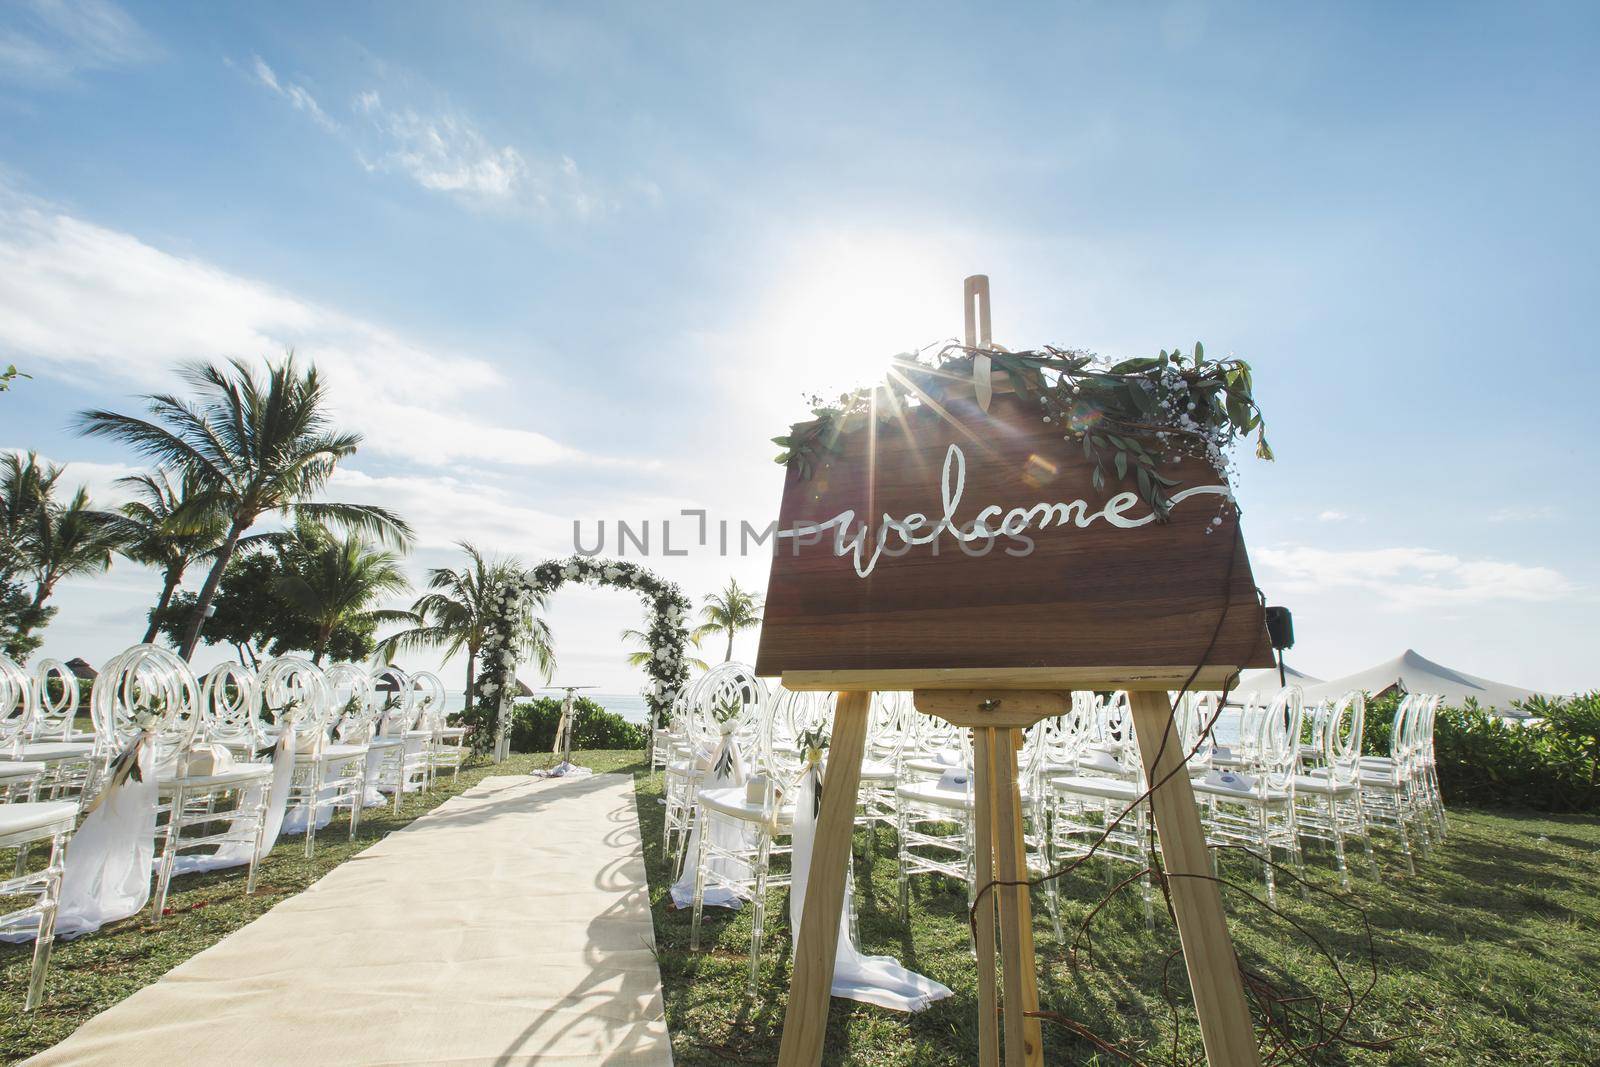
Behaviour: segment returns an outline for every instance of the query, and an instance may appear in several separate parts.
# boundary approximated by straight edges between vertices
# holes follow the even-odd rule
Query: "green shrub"
[[[641,749],[647,744],[647,728],[627,721],[586,697],[574,699],[573,749]],[[550,752],[554,744],[563,702],[562,698],[546,697],[516,704],[513,709],[511,747],[514,752]]]
[[[1600,810],[1600,691],[1552,701],[1537,697],[1520,706],[1539,720],[1525,725],[1490,714],[1471,701],[1463,708],[1441,708],[1435,720],[1435,750],[1439,780],[1447,804],[1524,807],[1553,812],[1592,812]],[[1362,749],[1369,754],[1388,755],[1397,694],[1369,701]]]

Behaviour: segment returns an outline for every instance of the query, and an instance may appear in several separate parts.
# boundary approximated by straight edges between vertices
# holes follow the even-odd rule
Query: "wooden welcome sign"
[[[1035,685],[1161,677],[1175,688],[1203,661],[1213,682],[1236,668],[1272,666],[1264,618],[1226,487],[1206,460],[1193,457],[1163,469],[1183,485],[1164,524],[1137,494],[1114,485],[1098,491],[1091,484],[1093,465],[1030,405],[1012,395],[996,395],[985,414],[971,396],[911,409],[905,419],[867,425],[843,436],[839,447],[806,478],[796,463],[788,467],[757,660],[757,673],[803,682],[803,672],[852,670],[907,671],[905,689],[930,686],[926,671],[1018,669]]]
[[[1163,468],[1177,483],[1165,523],[1135,493],[1093,486],[1092,462],[1034,407],[988,376],[987,278],[967,279],[968,349],[974,352],[976,384],[848,430],[815,464],[788,463],[756,669],[793,689],[838,690],[827,773],[786,1014],[779,1067],[812,1067],[820,1063],[871,692],[911,689],[917,709],[973,730],[975,861],[979,888],[991,887],[975,915],[982,1067],[1000,1063],[1001,1016],[996,950],[1004,964],[1004,1063],[1013,1067],[1043,1063],[1017,761],[1023,727],[1068,710],[1073,689],[1125,689],[1146,773],[1172,901],[1208,1059],[1214,1065],[1252,1067],[1260,1063],[1249,1011],[1168,698],[1169,688],[1216,688],[1237,669],[1271,665],[1265,621],[1227,488],[1209,463],[1197,457]]]

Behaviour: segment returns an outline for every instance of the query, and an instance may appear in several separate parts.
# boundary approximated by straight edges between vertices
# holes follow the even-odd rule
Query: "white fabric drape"
[[[138,780],[131,775],[121,782],[110,783],[97,806],[89,813],[67,846],[55,931],[58,938],[72,938],[96,931],[101,926],[139,913],[150,897],[157,801],[156,775],[150,742],[141,743],[137,758]],[[32,941],[35,935],[31,927],[0,933],[0,941]]]
[[[891,956],[864,956],[853,942],[847,917],[852,909],[852,890],[847,883],[840,923],[831,995],[898,1011],[915,1012],[952,995],[952,991],[938,982],[907,969]],[[792,875],[790,918],[793,941],[797,952],[816,824],[814,796],[818,780],[818,767],[812,764],[803,777],[796,804],[793,834]]]
[[[703,780],[702,788],[715,789],[745,786],[748,774],[734,734],[729,732],[724,734],[716,754],[711,759],[712,776]],[[686,843],[684,868],[679,879],[670,889],[674,907],[685,908],[693,905],[699,841],[700,824],[697,818]],[[710,811],[707,819],[714,845],[732,851],[749,849],[754,829],[742,821],[720,817]],[[725,907],[737,910],[742,906],[743,898],[731,889],[721,885],[707,884],[703,900],[704,906]],[[710,861],[710,868],[729,879],[750,880],[749,865],[742,861],[718,856]],[[728,765],[720,775],[714,773],[725,751],[732,755]]]
[[[253,811],[260,802],[263,789],[268,790],[260,852],[263,857],[272,850],[282,829],[293,772],[295,751],[294,734],[292,729],[282,735],[273,750],[273,775],[252,785],[242,795],[239,804],[240,811]],[[250,864],[254,845],[252,841],[236,841],[222,844],[215,853],[208,855],[179,855],[174,862],[174,874],[196,873]],[[238,825],[237,819],[229,829]]]
[[[380,807],[388,802],[379,789],[378,785],[381,774],[382,763],[387,755],[393,752],[393,748],[381,746],[370,748],[366,758],[365,771],[365,790],[363,801],[363,808]]]

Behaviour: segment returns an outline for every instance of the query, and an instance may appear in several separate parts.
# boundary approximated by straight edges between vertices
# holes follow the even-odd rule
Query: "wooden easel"
[[[1233,667],[1149,667],[836,670],[783,670],[783,686],[792,690],[832,690],[838,693],[829,754],[829,788],[823,793],[779,1056],[779,1067],[814,1067],[821,1062],[871,695],[876,691],[913,691],[917,709],[973,731],[977,885],[1027,878],[1017,759],[1022,729],[1069,709],[1072,690],[1126,690],[1147,781],[1161,783],[1151,797],[1177,924],[1208,1061],[1214,1067],[1259,1067],[1260,1061],[1245,993],[1189,778],[1181,768],[1185,753],[1173,725],[1167,694],[1189,682],[1201,690],[1221,687]],[[997,886],[986,894],[977,914],[980,1067],[1007,1067],[1033,1067],[1044,1063],[1030,901],[1027,886]],[[964,291],[968,349],[991,349],[987,276],[968,277]],[[983,373],[989,357],[975,354],[978,402],[989,408]],[[997,939],[1003,975],[996,973]]]

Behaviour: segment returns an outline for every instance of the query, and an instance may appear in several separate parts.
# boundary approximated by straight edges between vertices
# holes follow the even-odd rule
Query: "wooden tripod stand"
[[[854,684],[838,693],[829,761],[830,786],[822,800],[779,1057],[780,1067],[814,1067],[821,1059],[859,779],[872,689],[914,689],[917,709],[973,731],[977,884],[1019,883],[1027,879],[1017,761],[1021,730],[1070,707],[1070,689],[1128,688],[1135,731],[1149,781],[1160,784],[1152,793],[1156,826],[1171,882],[1171,896],[1208,1060],[1215,1067],[1259,1067],[1259,1057],[1243,987],[1192,792],[1165,691],[1182,685],[1189,672],[1171,668],[1050,671],[1068,684],[1056,690],[1006,688],[1007,674],[1022,675],[1032,685],[1044,671],[812,671],[785,673],[784,686],[793,689],[825,689],[829,680]],[[1001,884],[986,893],[977,910],[980,1065],[999,1067],[1002,1017],[1005,1067],[1041,1066],[1043,1055],[1028,886]],[[1003,999],[996,964],[997,940],[1003,972]],[[974,688],[942,688],[965,681]],[[880,683],[864,689],[869,674]]]

